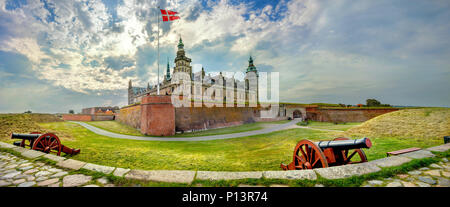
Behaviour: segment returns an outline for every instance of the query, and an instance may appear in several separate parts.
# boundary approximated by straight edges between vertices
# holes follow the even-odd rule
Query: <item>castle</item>
[[[258,72],[254,64],[251,55],[249,59],[249,64],[245,72],[245,77],[243,81],[237,80],[233,77],[229,78],[222,75],[222,71],[217,75],[212,77],[210,74],[206,75],[203,66],[200,72],[194,73],[192,72],[191,59],[186,56],[182,39],[179,39],[177,55],[174,61],[175,65],[173,69],[173,75],[171,75],[169,63],[167,61],[167,70],[163,80],[160,84],[160,95],[169,95],[173,94],[176,88],[182,84],[171,80],[178,73],[185,73],[189,75],[191,80],[191,92],[193,100],[203,100],[205,92],[210,92],[212,97],[223,97],[223,102],[233,100],[233,103],[257,103],[258,97]],[[148,84],[146,88],[137,87],[133,87],[130,79],[128,89],[128,104],[130,105],[140,103],[145,95],[157,95],[157,85],[151,86]],[[248,81],[250,80],[257,80],[255,81]]]

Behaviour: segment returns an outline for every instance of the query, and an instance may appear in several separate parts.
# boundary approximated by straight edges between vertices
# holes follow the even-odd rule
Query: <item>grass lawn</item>
[[[310,121],[308,125],[305,126],[312,128],[323,129],[336,130],[345,131],[355,126],[357,126],[361,124],[361,122],[355,122],[341,123],[337,124],[329,122],[324,122]],[[297,123],[297,125],[302,126],[301,123]]]
[[[40,126],[54,132],[58,135],[63,134],[67,136],[60,136],[64,145],[81,149],[81,153],[73,157],[73,159],[104,165],[126,168],[151,170],[155,169],[178,170],[236,171],[280,170],[280,163],[283,162],[287,164],[292,161],[292,152],[297,142],[302,139],[319,140],[328,140],[340,136],[335,132],[327,132],[315,130],[297,128],[275,132],[269,134],[223,140],[219,140],[195,142],[169,142],[116,139],[98,135],[77,124],[66,122],[56,122],[52,123],[39,123]],[[412,139],[389,137],[382,137],[378,138],[370,137],[374,147],[365,150],[369,160],[385,157],[385,152],[411,147],[428,147],[442,144],[442,138]],[[2,140],[12,143],[10,139]]]
[[[211,129],[202,131],[190,132],[179,134],[174,135],[174,137],[184,137],[205,136],[225,134],[244,132],[263,129],[265,125],[274,124],[281,124],[288,123],[290,120],[282,120],[284,121],[266,122],[260,122],[244,124],[243,125],[223,128]],[[90,122],[84,122],[86,123],[105,130],[121,134],[131,135],[138,136],[146,136],[142,134],[141,135],[140,131],[134,128],[116,121],[92,121]]]

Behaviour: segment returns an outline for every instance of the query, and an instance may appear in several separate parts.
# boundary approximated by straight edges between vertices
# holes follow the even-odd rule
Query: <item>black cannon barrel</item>
[[[326,141],[324,141],[316,142],[316,143],[319,147],[323,149],[327,148],[340,149],[338,150],[350,149],[369,148],[373,145],[372,144],[369,138],[360,138],[362,139],[348,140]]]
[[[31,140],[36,139],[42,135],[40,134],[24,134],[16,133],[12,133],[11,138],[14,139],[14,138],[18,139],[22,139]]]

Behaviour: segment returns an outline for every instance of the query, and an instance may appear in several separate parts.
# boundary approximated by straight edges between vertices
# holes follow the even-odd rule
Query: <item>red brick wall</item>
[[[113,115],[102,115],[96,114],[98,115],[92,115],[92,121],[110,121],[115,119],[115,116]]]
[[[142,134],[161,136],[169,136],[175,134],[175,111],[174,107],[171,102],[171,96],[143,96],[141,104],[141,125],[140,129]]]
[[[62,117],[63,120],[66,121],[90,121],[92,120],[92,116],[91,115],[75,114],[63,114]]]
[[[363,122],[380,115],[399,110],[397,109],[323,109],[320,108],[312,110],[307,110],[307,115],[308,119],[315,121],[328,122],[339,122],[337,123],[346,122]]]
[[[176,131],[181,131],[200,130],[216,128],[239,125],[246,123],[250,123],[255,122],[255,117],[259,117],[259,109],[255,107],[256,108],[240,107],[210,107],[212,108],[204,107],[180,107],[175,109],[175,119]]]
[[[116,119],[115,120],[119,122],[133,127],[137,129],[140,129],[141,125],[141,107],[140,105],[137,105],[133,106],[127,107],[120,109],[120,113],[116,115]]]

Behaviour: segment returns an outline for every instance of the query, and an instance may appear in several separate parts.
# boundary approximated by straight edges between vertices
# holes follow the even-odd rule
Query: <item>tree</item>
[[[31,114],[33,112],[29,110],[24,112],[26,114]]]
[[[69,114],[74,114],[74,110],[69,110]]]
[[[381,106],[381,104],[378,100],[374,99],[367,99],[366,102],[366,106],[370,107],[374,107]]]

